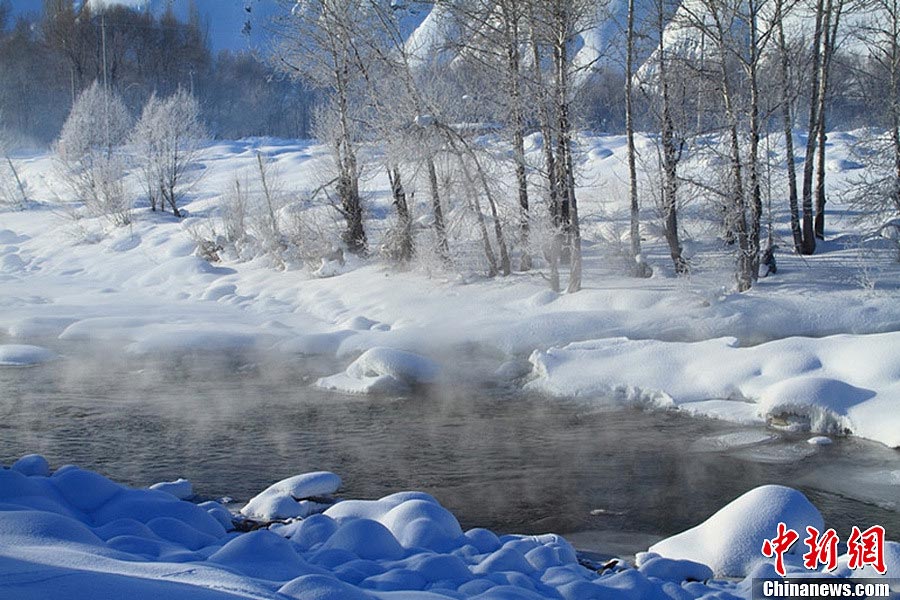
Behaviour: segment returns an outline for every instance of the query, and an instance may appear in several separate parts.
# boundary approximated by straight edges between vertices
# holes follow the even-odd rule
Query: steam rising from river
[[[765,483],[795,484],[803,476],[807,492],[839,528],[866,520],[900,528],[899,515],[816,490],[831,489],[813,474],[838,458],[852,467],[854,457],[882,470],[896,458],[858,440],[844,441],[794,462],[767,463],[751,460],[755,446],[709,451],[698,440],[733,434],[735,426],[667,413],[644,413],[633,409],[586,412],[582,405],[531,396],[488,380],[499,358],[468,351],[437,358],[446,368],[445,383],[400,397],[358,397],[322,391],[312,385],[317,377],[340,371],[350,362],[258,353],[154,356],[112,355],[82,343],[56,348],[64,359],[32,369],[0,369],[0,462],[7,464],[23,453],[42,452],[57,466],[69,461],[101,471],[117,480],[141,486],[178,477],[190,478],[201,495],[245,500],[277,480],[304,471],[331,470],[342,475],[348,496],[373,499],[400,490],[419,489],[433,494],[460,518],[464,527],[482,526],[523,533],[599,530],[670,534],[693,525],[747,489]],[[804,439],[758,436],[760,452],[787,452]]]

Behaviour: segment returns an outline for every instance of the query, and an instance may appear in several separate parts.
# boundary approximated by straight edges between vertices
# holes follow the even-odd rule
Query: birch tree
[[[494,98],[511,148],[516,184],[516,193],[519,210],[519,234],[523,251],[519,265],[520,270],[531,269],[532,259],[528,251],[528,242],[530,226],[530,206],[524,143],[526,128],[526,97],[524,88],[523,55],[526,27],[527,3],[519,0],[452,0],[446,4],[450,7],[459,31],[456,44],[467,60],[475,63],[503,83],[496,92],[485,96]]]
[[[591,26],[599,8],[596,2],[581,0],[549,0],[540,2],[536,0],[528,4],[527,9],[531,38],[534,84],[540,89],[550,86],[541,98],[540,120],[544,147],[546,177],[553,179],[549,184],[551,221],[556,231],[551,247],[551,288],[560,289],[558,266],[561,257],[569,262],[569,279],[566,289],[570,294],[580,290],[582,285],[582,263],[581,232],[577,198],[573,111],[576,69],[573,63],[572,51],[582,32]]]
[[[298,0],[290,2],[291,12],[278,24],[280,43],[277,59],[282,67],[291,74],[311,82],[329,96],[319,112],[319,137],[331,145],[335,170],[333,186],[338,199],[335,206],[345,221],[345,229],[341,238],[349,251],[362,255],[367,249],[367,237],[364,225],[364,209],[360,191],[361,167],[359,157],[361,134],[354,115],[355,106],[365,82],[359,67],[363,59],[358,38],[371,30],[371,14],[369,3],[352,0]]]
[[[635,13],[635,0],[628,0],[628,6],[626,30],[626,60],[625,83],[625,121],[629,178],[630,224],[630,241],[631,257],[634,262],[632,267],[635,277],[649,277],[652,273],[652,269],[644,262],[641,250],[640,217],[640,210],[636,158],[634,116],[634,65],[636,48]]]

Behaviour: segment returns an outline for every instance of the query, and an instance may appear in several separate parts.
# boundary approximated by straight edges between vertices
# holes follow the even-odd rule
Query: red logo
[[[849,560],[848,567],[855,570],[870,565],[880,574],[884,575],[886,571],[884,560],[884,547],[885,529],[881,526],[873,526],[862,532],[855,525],[851,531],[851,535],[847,543],[848,547]]]
[[[795,531],[786,527],[785,523],[780,522],[777,527],[777,534],[775,538],[765,540],[762,547],[762,554],[767,557],[775,557],[776,561],[776,572],[783,577],[785,575],[784,560],[783,556],[799,538],[799,534]]]
[[[886,571],[884,556],[885,529],[881,526],[873,526],[863,531],[854,526],[847,544],[849,560],[847,565],[852,571],[871,566],[880,574],[884,575]],[[808,550],[803,556],[803,566],[809,570],[817,570],[820,565],[824,566],[824,571],[829,572],[837,568],[839,538],[834,529],[829,529],[822,533],[810,525],[806,529],[807,537],[803,540]],[[777,527],[776,537],[764,540],[761,551],[764,557],[775,558],[775,570],[782,577],[786,576],[784,556],[800,538],[799,534],[781,521]]]
[[[808,536],[804,542],[810,550],[803,555],[803,563],[804,567],[810,570],[817,570],[820,564],[825,566],[825,571],[829,572],[836,569],[838,556],[837,548],[839,539],[834,529],[828,529],[821,537],[819,531],[815,527],[808,526],[806,529]]]

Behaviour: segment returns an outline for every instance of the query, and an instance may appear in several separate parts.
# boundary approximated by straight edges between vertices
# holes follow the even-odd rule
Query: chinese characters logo
[[[857,570],[871,565],[881,576],[887,572],[884,560],[885,527],[876,525],[862,531],[856,525],[852,528],[850,537],[847,541],[848,569]],[[802,557],[804,567],[810,570],[816,570],[821,564],[827,573],[837,569],[839,537],[833,528],[821,533],[810,525],[806,529],[807,537],[803,540],[808,550]],[[764,540],[761,551],[764,557],[775,558],[775,571],[784,578],[786,574],[783,557],[800,538],[799,533],[787,527],[785,523],[779,522],[774,538]]]

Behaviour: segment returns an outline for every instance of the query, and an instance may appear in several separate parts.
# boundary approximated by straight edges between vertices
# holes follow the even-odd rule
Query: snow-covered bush
[[[56,145],[56,151],[61,164],[63,177],[72,189],[78,199],[82,200],[91,213],[109,218],[118,225],[128,224],[131,219],[132,203],[124,183],[125,165],[121,150],[131,128],[133,121],[121,97],[95,82],[78,97],[64,125]]]
[[[303,263],[312,268],[320,267],[322,261],[335,251],[334,241],[339,235],[337,225],[327,206],[318,205],[309,200],[300,200],[287,190],[277,169],[260,153],[253,169],[248,169],[243,177],[237,177],[223,195],[220,213],[223,240],[233,248],[237,257],[246,260],[266,255],[278,268],[287,268],[290,263]]]
[[[19,208],[25,205],[28,199],[27,185],[9,154],[10,148],[9,134],[0,126],[0,207]],[[0,111],[0,124],[3,116]]]
[[[191,166],[198,154],[203,140],[207,137],[207,132],[201,121],[199,103],[189,92],[180,89],[169,97],[161,99],[155,95],[151,96],[144,108],[140,119],[131,135],[131,141],[138,158],[152,209],[156,211],[157,205],[163,211],[167,204],[175,216],[182,216],[177,204],[185,190],[193,181]]]

